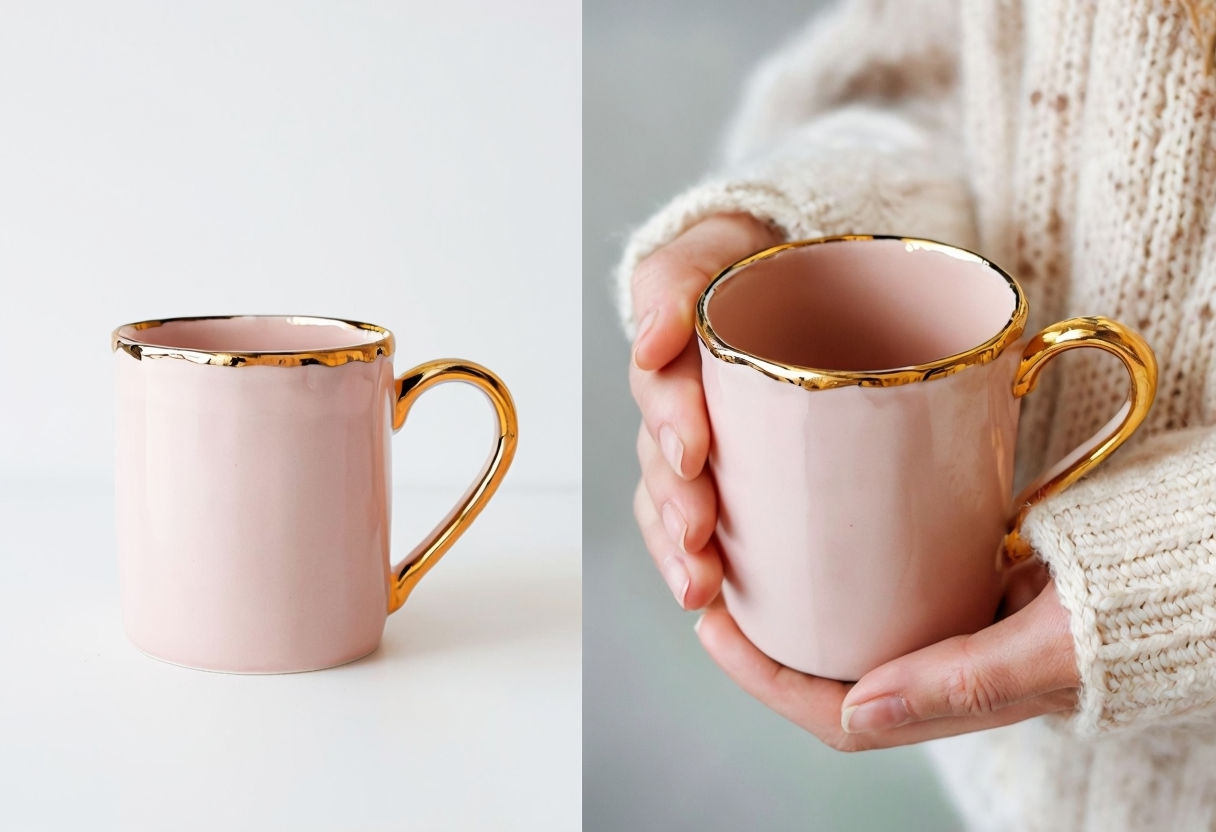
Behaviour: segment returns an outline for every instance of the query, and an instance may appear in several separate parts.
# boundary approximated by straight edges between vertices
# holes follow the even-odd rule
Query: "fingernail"
[[[668,556],[661,565],[661,573],[677,601],[682,607],[690,582],[690,576],[682,562],[674,556]]]
[[[703,622],[705,616],[704,614],[698,617],[694,625],[694,632],[699,633],[700,628]]]
[[[673,541],[677,543],[682,550],[686,551],[685,540],[688,525],[673,502],[669,501],[663,505],[661,515],[666,531]]]
[[[634,340],[633,357],[634,364],[637,365],[637,350],[652,327],[657,319],[659,310],[655,308],[649,311],[642,319],[639,324],[637,330]]]
[[[899,696],[893,695],[878,698],[858,705],[845,708],[842,713],[841,724],[845,733],[861,733],[885,730],[897,727],[911,720],[904,699]]]
[[[659,431],[660,446],[664,456],[672,468],[678,475],[682,476],[681,465],[684,448],[683,444],[675,430],[669,425],[663,425]]]

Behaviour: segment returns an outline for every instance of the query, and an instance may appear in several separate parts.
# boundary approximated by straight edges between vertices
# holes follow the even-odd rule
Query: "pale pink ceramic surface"
[[[338,366],[212,366],[170,357],[136,359],[119,349],[115,354],[117,385],[117,527],[123,613],[128,637],[145,652],[168,661],[203,669],[258,673],[309,670],[345,663],[373,651],[379,643],[388,611],[390,447],[394,382],[391,358],[348,362]],[[361,343],[378,336],[333,327],[291,325],[271,319],[238,319],[235,325],[214,321],[139,333],[159,345],[211,350],[307,350]]]
[[[242,352],[326,350],[371,343],[383,335],[376,330],[357,329],[338,321],[316,318],[294,318],[274,316],[238,316],[222,318],[172,319],[153,329],[137,330],[134,326],[120,327],[120,334],[138,340],[152,340],[159,346],[206,351],[237,351]]]
[[[1011,345],[994,361],[942,378],[890,387],[851,386],[813,391],[713,357],[702,342],[703,378],[712,431],[710,461],[719,496],[718,541],[727,563],[723,598],[741,629],[760,649],[786,666],[820,676],[851,681],[890,659],[949,636],[975,631],[992,622],[1002,589],[996,554],[1010,516],[1013,460],[1019,406],[1011,391],[1021,349]],[[721,283],[708,304],[709,319],[724,341],[763,358],[822,369],[880,370],[928,362],[971,349],[1001,331],[1015,307],[1015,297],[1001,275],[985,266],[930,251],[908,251],[899,240],[821,244],[793,250],[745,268]]]
[[[969,350],[991,338],[1008,323],[1016,299],[1003,276],[987,267],[933,250],[909,250],[901,240],[882,239],[828,243],[793,249],[751,265],[716,286],[708,307],[712,325],[720,338],[745,352],[781,363],[812,368],[853,371],[880,370],[927,363]]]

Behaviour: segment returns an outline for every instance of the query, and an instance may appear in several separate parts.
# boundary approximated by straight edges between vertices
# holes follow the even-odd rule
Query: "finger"
[[[697,623],[698,638],[712,659],[742,688],[765,705],[816,736],[830,746],[844,752],[893,747],[1006,725],[1048,713],[1072,710],[1075,705],[1075,692],[1059,691],[1015,704],[999,711],[978,716],[952,717],[913,723],[892,730],[851,734],[843,731],[839,712],[850,687],[844,683],[803,674],[779,664],[760,652],[742,633],[718,599]]]
[[[973,635],[950,638],[890,662],[870,672],[854,686],[843,704],[842,723],[852,732],[890,729],[902,724],[945,717],[977,716],[997,712],[1013,704],[1079,685],[1067,612],[1060,604],[1051,583],[1024,609]]]
[[[1039,596],[1050,580],[1050,574],[1045,564],[1036,559],[1030,559],[1010,569],[1006,572],[1003,596],[997,615],[997,619],[1003,619],[1021,610]]]
[[[760,651],[744,636],[720,600],[709,607],[696,626],[698,638],[715,663],[745,691],[781,715],[823,738],[822,728],[831,728],[831,733],[839,732],[839,708],[849,687],[844,683],[803,674],[779,664]]]
[[[639,324],[632,359],[639,369],[654,371],[678,356],[692,335],[694,306],[701,292],[717,272],[748,255],[768,247],[777,242],[777,235],[770,227],[747,214],[724,214],[711,217],[693,226],[670,243],[643,260],[634,271],[631,288],[635,319]]]
[[[638,431],[637,450],[642,470],[643,484],[670,538],[685,552],[697,552],[708,544],[716,524],[716,492],[707,471],[692,480],[685,481],[675,473],[643,424]]]
[[[643,484],[639,483],[634,498],[634,513],[645,544],[661,574],[679,604],[685,609],[699,609],[717,597],[722,581],[722,564],[720,555],[712,542],[703,549],[694,553],[683,552],[671,539]]]
[[[897,747],[1002,727],[1049,714],[1065,714],[1074,710],[1076,703],[1075,691],[1061,690],[1017,703],[1001,710],[979,716],[949,717],[908,724],[891,730],[862,733],[847,733],[836,725],[836,749],[846,751],[861,751]]]
[[[640,408],[646,429],[657,444],[672,470],[685,480],[692,480],[701,474],[706,461],[710,440],[710,430],[702,383],[700,358],[695,342],[690,342],[680,356],[658,371],[645,371],[630,367],[630,382],[632,393]]]
[[[861,733],[846,733],[837,724],[837,737],[842,746],[841,750],[852,751],[871,750],[912,744],[1010,725],[1026,720],[1054,713],[1065,713],[1073,711],[1076,705],[1076,691],[1062,689],[1014,704],[1000,710],[978,716],[949,717],[908,724],[892,730]]]

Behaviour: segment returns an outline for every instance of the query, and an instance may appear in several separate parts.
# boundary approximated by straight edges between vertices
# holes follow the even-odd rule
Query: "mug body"
[[[117,432],[116,489],[118,548],[124,626],[133,644],[154,657],[195,668],[244,673],[290,672],[323,668],[357,659],[378,647],[387,613],[391,413],[393,400],[392,336],[379,328],[318,319],[252,317],[169,321],[120,328],[116,333]]]
[[[974,255],[923,241],[847,238],[790,246],[724,271],[706,293],[699,308],[703,379],[712,435],[710,462],[719,496],[718,542],[725,561],[724,601],[742,631],[759,649],[788,667],[827,678],[853,680],[890,659],[956,634],[973,632],[992,622],[1003,589],[997,556],[1010,514],[1018,403],[1011,390],[1020,355],[1015,345],[1025,324],[1025,302],[1013,281]]]

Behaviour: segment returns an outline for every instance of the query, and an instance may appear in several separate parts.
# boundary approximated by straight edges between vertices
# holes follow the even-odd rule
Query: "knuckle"
[[[632,284],[635,291],[653,292],[662,286],[672,272],[679,269],[682,264],[681,258],[669,247],[663,247],[652,253],[640,262],[635,269],[632,276]]]
[[[645,522],[645,516],[646,502],[649,498],[647,491],[646,492],[644,481],[639,481],[634,493],[632,507],[635,520],[640,526]]]
[[[649,375],[654,374],[638,369],[631,361],[628,375],[629,385],[631,394],[635,402],[641,409],[647,385],[646,382]]]
[[[679,390],[673,388],[672,379],[661,370],[655,371],[646,371],[633,368],[630,373],[630,388],[634,399],[644,420],[648,422],[672,409],[672,397],[679,394]]]
[[[1000,687],[992,677],[971,662],[962,662],[950,671],[947,677],[945,689],[946,699],[952,714],[985,714],[996,710],[1004,704],[1004,698],[1000,691]]]
[[[660,479],[643,470],[641,482],[641,490],[646,503],[648,513],[655,517],[659,517],[660,507],[667,498]]]
[[[653,440],[650,436],[644,423],[639,426],[635,446],[638,459],[644,467],[648,459],[651,455],[651,451],[653,444]]]

